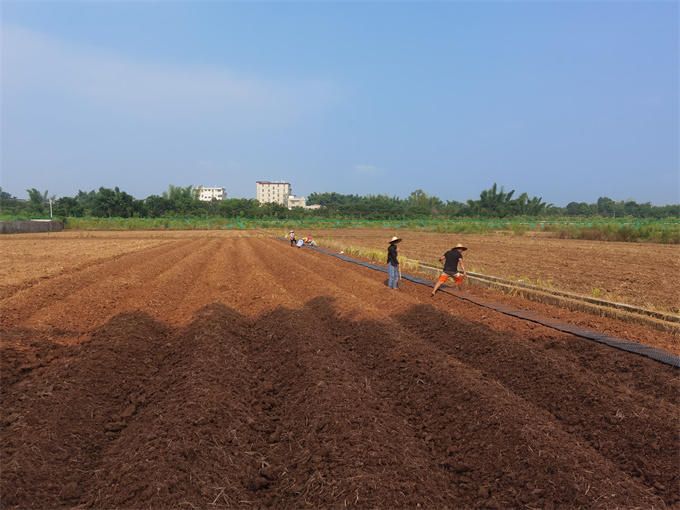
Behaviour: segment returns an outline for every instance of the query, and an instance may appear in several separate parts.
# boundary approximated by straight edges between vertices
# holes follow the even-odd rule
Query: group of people
[[[290,242],[290,247],[297,246],[298,249],[305,245],[317,247],[317,243],[312,240],[311,236],[303,237],[296,240],[294,230],[291,230],[288,235]]]
[[[439,259],[440,262],[444,262],[443,272],[436,283],[430,296],[434,296],[442,284],[452,277],[457,284],[460,291],[462,288],[463,276],[467,277],[462,254],[468,248],[459,243],[453,248],[442,255]],[[387,252],[388,280],[388,287],[391,289],[397,289],[402,279],[400,264],[398,260],[398,252],[397,245],[403,240],[395,235],[390,241]],[[296,239],[294,230],[291,229],[287,237],[290,241],[290,246],[300,248],[306,245],[316,247],[317,243],[309,236]],[[460,270],[457,268],[460,264]]]
[[[437,281],[430,296],[434,296],[442,284],[452,277],[457,284],[460,291],[462,288],[463,276],[467,277],[462,253],[468,249],[460,243],[440,257],[439,261],[444,263],[443,273]],[[388,280],[388,287],[392,289],[396,289],[402,278],[400,265],[398,259],[398,254],[397,245],[403,240],[395,235],[390,241],[387,252]],[[458,268],[459,264],[462,273]]]

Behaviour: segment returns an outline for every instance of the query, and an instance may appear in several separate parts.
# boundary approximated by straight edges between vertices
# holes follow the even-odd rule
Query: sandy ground
[[[469,508],[680,508],[677,421],[680,385],[676,368],[477,306],[448,293],[429,298],[430,288],[407,281],[399,292],[385,288],[386,274],[266,237],[244,238],[222,232],[192,235],[109,233],[78,237],[71,233],[2,238],[1,394],[2,508],[240,508],[244,507]],[[514,299],[513,304],[573,323],[670,350],[678,340],[665,333]],[[469,289],[493,297],[491,290]]]

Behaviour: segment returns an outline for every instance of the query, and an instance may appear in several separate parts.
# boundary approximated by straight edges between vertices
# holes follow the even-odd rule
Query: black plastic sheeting
[[[650,358],[676,368],[680,368],[680,357],[657,348],[647,346],[634,342],[577,326],[556,321],[548,317],[543,316],[530,311],[521,310],[505,305],[491,302],[481,297],[459,291],[452,292],[448,290],[447,286],[443,285],[438,291],[446,293],[496,311],[512,316],[540,324],[554,329],[598,342],[613,347]],[[381,272],[388,273],[387,269],[376,265],[356,260],[343,255],[327,251],[317,247],[307,247],[328,255]],[[402,274],[402,279],[431,287],[435,286],[432,281],[410,275]]]

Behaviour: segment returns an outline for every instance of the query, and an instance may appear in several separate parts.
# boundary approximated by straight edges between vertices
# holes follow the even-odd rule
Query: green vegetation
[[[197,200],[199,188],[171,186],[166,192],[139,200],[117,188],[101,188],[87,192],[81,191],[74,197],[50,197],[48,191],[28,190],[29,200],[20,200],[0,188],[0,219],[7,220],[52,217],[63,220],[68,229],[268,229],[285,231],[290,228],[324,229],[335,228],[358,228],[423,229],[444,233],[482,234],[502,232],[514,235],[526,235],[533,232],[546,232],[561,238],[632,242],[653,242],[680,244],[680,205],[654,206],[649,203],[638,204],[632,200],[617,202],[603,196],[594,204],[572,202],[562,209],[523,192],[515,199],[515,190],[508,192],[494,184],[490,189],[482,191],[479,199],[465,202],[443,201],[420,190],[414,191],[405,199],[383,195],[344,195],[336,193],[311,193],[307,203],[322,205],[319,209],[309,210],[298,208],[289,210],[278,204],[261,204],[255,199],[230,199],[208,202]]]
[[[659,221],[653,221],[649,222],[632,220],[628,222],[612,221],[591,222],[571,224],[567,223],[554,231],[557,237],[567,239],[576,239],[606,241],[633,242],[657,242],[667,244],[680,244],[680,224],[676,221],[663,222]]]
[[[465,203],[454,201],[444,202],[435,196],[431,196],[420,190],[415,191],[405,199],[383,195],[368,195],[363,197],[356,195],[343,195],[335,193],[312,193],[308,198],[308,203],[321,204],[323,216],[332,218],[378,220],[490,220],[494,219],[509,220],[553,220],[566,218],[573,219],[632,219],[655,220],[676,219],[680,218],[680,205],[654,206],[650,203],[638,204],[632,200],[617,202],[602,196],[596,204],[578,204],[574,208],[574,202],[563,208],[548,204],[538,197],[530,197],[524,192],[514,199],[515,191],[506,192],[495,184],[490,189],[482,191],[478,200],[469,200]]]

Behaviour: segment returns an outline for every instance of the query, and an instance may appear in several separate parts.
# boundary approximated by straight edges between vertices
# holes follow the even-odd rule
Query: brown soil
[[[307,507],[406,508],[680,508],[677,422],[680,387],[677,368],[494,312],[445,293],[430,299],[428,287],[406,281],[400,292],[385,288],[386,274],[307,249],[297,249],[275,239],[230,237],[224,233],[153,238],[105,233],[89,241],[114,240],[115,252],[83,241],[88,257],[76,256],[74,234],[2,238],[3,267],[19,267],[14,255],[36,240],[31,253],[51,254],[23,267],[23,276],[9,281],[3,268],[1,333],[2,508],[302,508]],[[569,321],[589,320],[591,328],[619,336],[627,331],[643,344],[673,346],[669,334],[514,299],[512,304]],[[506,300],[492,291],[469,288],[473,292]]]

